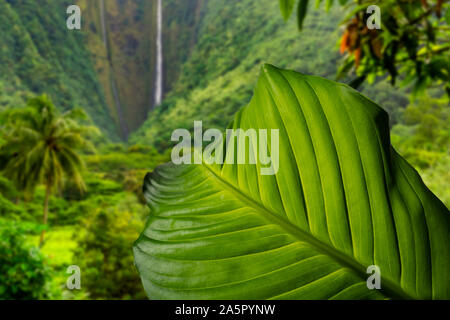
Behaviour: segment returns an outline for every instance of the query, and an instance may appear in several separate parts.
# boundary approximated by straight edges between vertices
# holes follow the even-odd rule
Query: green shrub
[[[135,196],[124,193],[118,195],[119,203],[110,203],[110,207],[99,207],[87,216],[84,221],[83,232],[78,235],[77,246],[74,257],[81,257],[79,261],[75,258],[74,264],[79,265],[81,270],[81,286],[88,291],[89,298],[94,299],[144,299],[145,297],[139,276],[135,268],[132,250],[132,246],[143,227],[143,213],[144,207],[138,203]]]
[[[50,276],[50,271],[44,260],[42,255],[37,247],[26,246],[24,234],[27,230],[25,226],[15,222],[0,220],[0,299],[44,299],[49,297],[46,286]]]
[[[13,203],[9,200],[0,195],[0,216],[10,219],[17,220],[24,215],[24,210],[19,206]]]

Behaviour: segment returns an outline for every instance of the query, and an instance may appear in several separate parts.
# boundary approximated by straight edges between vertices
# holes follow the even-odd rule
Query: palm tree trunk
[[[43,221],[44,227],[47,223],[48,217],[48,208],[49,198],[51,191],[51,184],[48,182],[47,181],[46,187],[46,191],[44,203],[44,212]],[[39,247],[43,247],[42,246],[44,242],[45,230],[42,230],[40,237]]]

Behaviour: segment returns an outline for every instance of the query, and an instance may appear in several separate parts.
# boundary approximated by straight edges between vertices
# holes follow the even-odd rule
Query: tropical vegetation
[[[417,173],[390,145],[387,112],[348,86],[324,79],[263,65],[252,101],[238,112],[229,127],[235,129],[279,129],[279,143],[268,138],[271,161],[279,154],[279,170],[272,176],[260,172],[264,164],[261,154],[267,154],[259,139],[250,140],[247,151],[257,162],[241,164],[234,162],[192,164],[178,165],[170,163],[159,167],[145,178],[144,194],[152,211],[144,231],[134,247],[136,261],[148,297],[158,299],[397,299],[450,299],[450,283],[447,271],[450,264],[450,212],[441,201],[428,190]],[[369,290],[367,282],[370,266],[379,267],[382,286],[376,290]],[[215,152],[225,152],[225,159],[235,158],[235,142],[232,138]]]
[[[360,82],[359,91],[389,114],[390,143],[419,173],[428,188],[448,207],[450,203],[450,132],[449,101],[445,91],[449,51],[437,49],[446,46],[449,11],[448,1],[374,1],[381,9],[382,27],[373,43],[366,42],[368,35],[362,32],[365,17],[359,17],[357,32],[351,29],[353,19],[362,15],[362,10],[351,0],[344,7],[336,1],[320,1],[319,9],[309,0],[300,32],[296,17],[284,21],[278,0],[163,0],[164,99],[161,105],[154,107],[156,1],[128,0],[91,1],[87,0],[0,0],[0,148],[2,169],[0,175],[0,299],[136,299],[153,298],[170,295],[150,288],[144,274],[144,288],[134,263],[133,244],[143,230],[177,238],[171,245],[185,246],[189,232],[212,232],[205,216],[196,221],[200,229],[182,230],[193,222],[180,217],[157,217],[156,211],[169,212],[169,207],[148,205],[142,190],[145,175],[169,160],[172,146],[171,133],[178,128],[191,129],[195,120],[202,120],[204,128],[224,129],[251,100],[262,65],[266,63],[312,75],[354,85]],[[398,288],[398,268],[408,265],[402,260],[392,264],[392,273],[386,274],[396,292],[415,297],[438,297],[425,285],[411,289],[410,268]],[[427,13],[413,28],[406,24],[404,15],[391,17],[400,25],[398,38],[388,29],[390,14],[383,4],[388,2],[396,11],[404,8],[411,19]],[[81,7],[82,30],[68,30],[65,23],[67,6],[75,3]],[[81,289],[69,290],[66,285],[70,265],[79,265],[81,272]],[[255,224],[255,231],[266,230],[258,213],[249,214],[239,222]],[[346,33],[361,40],[361,56],[356,67],[354,42],[341,41]],[[239,192],[228,192],[209,180],[212,189],[231,198],[236,205],[243,199],[233,199],[246,187],[239,185]],[[231,212],[216,213],[217,222],[229,223],[230,230],[237,226]],[[224,272],[214,280],[219,286],[224,277],[246,277],[250,273],[229,272]],[[396,82],[389,67],[394,42],[399,47],[395,56]],[[370,257],[361,258],[358,254],[345,256],[365,264],[372,262]],[[282,233],[269,237],[290,242],[291,238]],[[200,277],[185,280],[201,288]],[[186,186],[177,180],[178,187],[188,198]],[[411,252],[401,250],[400,259],[409,259]],[[192,242],[193,257],[203,258]],[[151,179],[168,168],[164,166],[156,170]],[[164,232],[172,223],[179,231]],[[383,127],[383,140],[386,145],[388,128]],[[285,2],[299,9],[298,0]],[[406,193],[408,206],[413,199],[410,193]],[[417,245],[418,255],[428,253]],[[249,249],[250,243],[243,243],[241,250]],[[46,225],[43,221],[44,212],[48,212]],[[191,182],[203,177],[201,171]],[[383,56],[377,58],[378,46]],[[144,228],[151,213],[148,229]],[[197,272],[207,270],[204,264]],[[264,272],[259,267],[251,272]],[[44,241],[38,246],[44,231]]]

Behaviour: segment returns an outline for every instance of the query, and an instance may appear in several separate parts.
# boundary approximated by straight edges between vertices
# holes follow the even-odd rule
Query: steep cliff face
[[[23,103],[30,94],[48,93],[61,109],[66,109],[76,106],[80,106],[87,110],[97,125],[107,131],[111,137],[119,136],[124,140],[144,122],[149,111],[154,107],[156,72],[157,0],[77,0],[73,2],[69,0],[44,0],[37,2],[33,0],[0,0],[0,25],[2,32],[0,43],[0,104]],[[196,27],[201,16],[201,10],[204,0],[162,0],[162,33],[163,71],[162,96],[171,89],[173,84],[178,78],[182,65],[188,58],[196,37]],[[68,30],[65,22],[68,16],[65,9],[74,2],[81,7],[81,30]]]
[[[111,114],[114,118],[121,134],[124,138],[133,130],[138,127],[141,122],[146,116],[151,104],[153,92],[153,77],[155,61],[155,50],[154,43],[156,23],[154,1],[120,0],[98,0],[94,1],[86,0],[80,0],[78,3],[82,9],[85,26],[87,30],[87,47],[92,54],[92,60],[106,99]]]
[[[110,113],[113,117],[122,137],[126,138],[130,132],[136,130],[146,118],[147,114],[154,106],[155,99],[156,81],[157,0],[146,1],[142,0],[79,0],[78,3],[82,9],[85,26],[87,33],[87,47],[92,54],[92,60],[105,96]],[[162,0],[162,8],[163,16],[162,27],[163,76],[162,95],[170,89],[172,84],[178,77],[180,66],[188,57],[190,48],[195,40],[195,27],[201,1],[197,0],[180,1],[172,0]]]

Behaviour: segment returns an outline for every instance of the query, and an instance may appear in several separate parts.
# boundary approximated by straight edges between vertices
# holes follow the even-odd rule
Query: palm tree
[[[84,167],[84,163],[78,151],[88,148],[94,149],[85,136],[95,128],[81,124],[76,120],[86,118],[86,114],[81,109],[73,109],[62,114],[58,112],[46,94],[29,100],[26,108],[14,109],[9,112],[8,121],[4,128],[4,142],[0,149],[0,168],[5,176],[15,183],[17,188],[24,192],[25,198],[32,194],[38,184],[45,184],[45,194],[43,218],[43,224],[47,225],[49,199],[54,187],[61,187],[65,179],[70,180],[82,191],[86,188],[81,174]],[[45,230],[43,230],[40,237],[40,247],[44,241]]]

